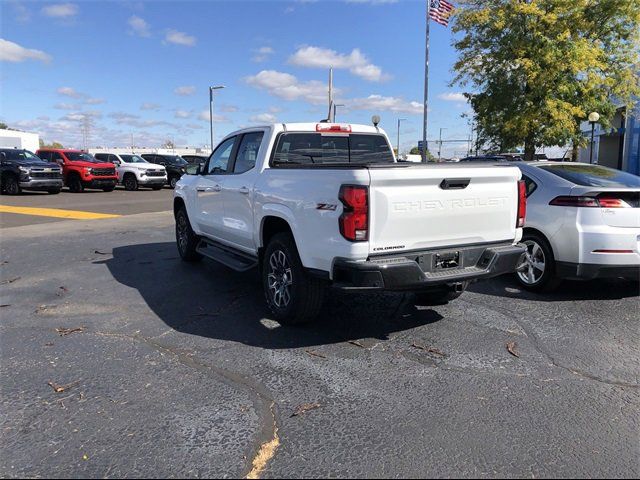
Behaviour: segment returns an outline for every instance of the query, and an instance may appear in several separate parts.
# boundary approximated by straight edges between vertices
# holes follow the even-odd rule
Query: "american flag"
[[[431,19],[440,24],[444,26],[448,26],[450,16],[452,15],[454,9],[454,5],[444,0],[427,0],[430,1],[429,15]]]

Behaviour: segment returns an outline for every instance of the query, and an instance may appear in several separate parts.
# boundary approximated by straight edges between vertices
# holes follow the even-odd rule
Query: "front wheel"
[[[545,238],[535,233],[525,233],[521,242],[527,247],[526,251],[521,256],[516,269],[516,277],[519,282],[525,289],[533,291],[546,291],[551,290],[558,286],[560,281],[555,275],[556,266],[555,261],[551,247]]]
[[[129,191],[133,191],[138,190],[138,182],[135,176],[131,174],[129,174],[125,176],[123,184],[124,184],[125,190]]]
[[[190,224],[186,210],[182,208],[176,213],[176,240],[179,253],[182,260],[189,262],[194,262],[202,259],[202,255],[198,253],[196,249],[200,239],[193,230]]]
[[[308,275],[301,262],[293,237],[288,233],[278,233],[271,239],[264,253],[261,270],[265,297],[269,308],[276,320],[283,324],[293,325],[307,323],[315,319],[321,310],[326,289],[326,283],[320,279]]]
[[[21,189],[18,182],[17,178],[13,175],[6,175],[2,180],[2,192],[8,195],[17,195],[21,193]]]
[[[84,191],[84,185],[80,177],[78,176],[73,176],[68,180],[68,185],[70,192],[75,193],[80,193]]]

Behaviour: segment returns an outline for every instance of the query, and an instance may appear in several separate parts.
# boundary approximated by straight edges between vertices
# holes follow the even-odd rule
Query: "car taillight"
[[[343,185],[340,189],[339,198],[344,206],[343,212],[339,219],[340,234],[346,239],[355,242],[368,240],[368,186]]]
[[[631,206],[622,199],[616,197],[606,196],[593,197],[583,196],[558,196],[548,204],[556,206],[578,207],[589,208],[628,208]]]
[[[526,191],[526,185],[524,181],[520,180],[518,183],[518,205],[517,224],[517,228],[521,228],[524,227],[526,215],[526,204],[527,200]]]
[[[352,130],[350,125],[334,124],[324,123],[320,123],[316,125],[316,132],[337,132],[350,133]]]

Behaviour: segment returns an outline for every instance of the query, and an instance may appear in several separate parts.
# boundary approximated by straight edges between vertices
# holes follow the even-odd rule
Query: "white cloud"
[[[48,64],[51,61],[52,57],[44,52],[36,49],[28,49],[16,43],[0,38],[0,61],[4,61],[16,63],[17,62],[22,62],[28,60],[38,60]]]
[[[275,50],[271,47],[267,46],[264,46],[260,48],[253,51],[257,54],[252,58],[252,61],[259,63],[263,62],[269,59],[271,55],[275,54]]]
[[[78,104],[60,103],[58,103],[54,105],[55,110],[56,109],[65,110],[78,110],[82,107]]]
[[[220,115],[214,113],[213,117],[213,122],[216,123],[222,123],[230,121],[227,117]],[[208,122],[210,121],[210,111],[208,110],[204,110],[199,113],[198,118],[199,119]]]
[[[58,94],[72,98],[82,98],[83,96],[84,95],[78,92],[73,88],[71,87],[61,87],[56,90]]]
[[[130,33],[142,37],[150,37],[151,35],[148,24],[145,20],[140,17],[133,15],[128,19],[128,23],[130,27]]]
[[[314,81],[301,82],[294,76],[290,74],[271,70],[263,70],[256,75],[245,77],[245,82],[254,87],[260,89],[265,90],[272,95],[289,101],[298,100],[303,100],[313,104],[322,104],[327,102],[327,85],[323,82],[312,80]],[[334,89],[337,95],[340,89]]]
[[[150,119],[142,119],[140,116],[124,112],[116,112],[109,114],[109,117],[114,119],[117,124],[130,126],[138,128],[151,128],[160,126],[167,127],[174,129],[178,129],[180,125],[162,120]]]
[[[449,101],[465,103],[467,102],[467,98],[465,97],[463,93],[455,92],[457,93],[450,92],[449,93],[445,93],[438,95],[438,98],[442,100]]]
[[[185,33],[171,29],[166,32],[165,38],[165,43],[170,43],[178,45],[187,46],[191,47],[196,45],[196,38]]]
[[[177,87],[174,91],[175,94],[181,96],[188,96],[193,95],[196,91],[196,87],[194,86],[179,86],[181,87]]]
[[[146,102],[141,105],[140,109],[143,110],[147,111],[151,110],[156,111],[160,109],[160,105],[154,103],[150,103]]]
[[[12,7],[14,11],[16,20],[19,23],[26,23],[30,21],[31,17],[31,12],[27,9],[25,5],[24,5],[15,1],[11,3]]]
[[[179,110],[175,110],[174,115],[175,118],[186,119],[186,118],[190,118],[192,114],[192,112],[178,109]]]
[[[239,109],[237,106],[233,105],[226,104],[222,104],[218,106],[217,105],[216,109],[222,112],[229,113],[237,112]]]
[[[345,104],[348,110],[366,110],[375,112],[384,111],[388,111],[396,113],[402,113],[419,115],[423,113],[423,104],[415,101],[408,101],[399,97],[387,97],[379,95],[370,95],[369,97],[363,98],[347,99],[339,101]]]
[[[86,99],[84,103],[85,103],[89,105],[95,105],[105,103],[105,100],[101,98],[89,98],[91,97],[87,98]]]
[[[70,3],[65,3],[61,4],[55,4],[44,7],[42,11],[46,16],[58,18],[66,18],[75,16],[78,12],[78,6],[74,4]]]
[[[302,46],[289,59],[289,63],[299,66],[313,68],[321,68],[326,69],[330,67],[338,69],[347,69],[353,74],[362,78],[368,81],[377,82],[388,80],[391,76],[383,73],[381,68],[371,63],[367,57],[358,49],[354,49],[348,54],[340,54],[334,50],[311,46]]]
[[[254,123],[268,124],[275,123],[277,120],[276,116],[272,114],[268,113],[264,113],[256,115],[250,117],[249,120],[250,121]]]

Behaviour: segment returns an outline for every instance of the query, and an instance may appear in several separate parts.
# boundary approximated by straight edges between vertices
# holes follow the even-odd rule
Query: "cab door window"
[[[231,157],[237,137],[233,137],[228,139],[218,146],[210,158],[207,166],[206,173],[210,175],[223,174],[228,172]]]
[[[233,172],[237,174],[246,172],[254,168],[255,166],[261,144],[264,136],[264,132],[254,132],[243,135],[242,140],[238,148]]]

